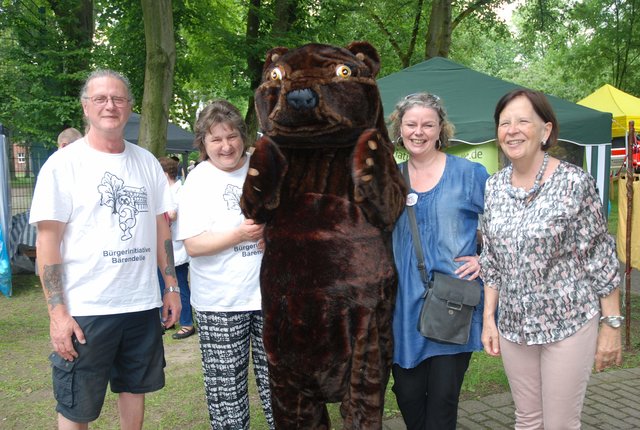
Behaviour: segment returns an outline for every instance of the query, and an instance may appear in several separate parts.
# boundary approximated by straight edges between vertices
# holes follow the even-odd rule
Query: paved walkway
[[[582,415],[582,430],[640,429],[640,367],[630,369],[611,370],[592,375],[589,384]],[[513,429],[515,423],[514,406],[510,392],[492,395],[476,400],[460,401],[457,430],[502,430]],[[407,430],[401,418],[395,418],[384,422],[382,430]],[[640,294],[640,272],[634,269],[631,278],[632,294]],[[624,291],[624,273],[620,284]]]
[[[588,388],[582,415],[582,430],[640,429],[640,367],[632,369],[612,370],[592,375]],[[511,395],[509,392],[487,396],[478,400],[469,400],[459,403],[458,430],[505,430],[514,428],[514,408]],[[383,430],[407,430],[401,418],[384,421]]]

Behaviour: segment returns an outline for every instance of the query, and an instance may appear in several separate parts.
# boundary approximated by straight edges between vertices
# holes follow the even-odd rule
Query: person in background
[[[190,298],[191,294],[189,284],[189,257],[182,241],[175,240],[176,234],[176,221],[178,216],[179,206],[179,192],[182,186],[182,182],[177,179],[178,163],[171,157],[160,157],[159,161],[166,176],[176,205],[174,209],[166,213],[171,229],[175,270],[179,289],[180,287],[180,297],[182,306],[180,316],[180,329],[172,335],[172,339],[183,339],[189,337],[195,333],[195,329],[193,321],[192,308],[190,302]],[[159,277],[161,291],[164,291],[165,285],[162,277]]]
[[[426,265],[431,279],[434,271],[471,280],[478,277],[480,269],[478,262],[476,238],[479,214],[483,212],[485,183],[489,175],[481,164],[442,152],[453,135],[454,128],[448,119],[441,100],[433,94],[420,93],[407,96],[397,104],[390,118],[393,136],[409,155],[408,162],[401,164],[400,169],[408,169],[411,188],[406,204],[414,207]],[[423,337],[417,329],[419,315],[424,299],[425,288],[418,267],[408,215],[405,209],[393,229],[393,251],[399,275],[398,293],[393,323],[394,339],[393,390],[408,430],[443,430],[456,428],[458,399],[465,374],[473,351],[482,350],[481,340],[482,304],[478,305],[474,311],[469,342],[464,345],[443,344]]]
[[[543,93],[526,89],[517,89],[499,99],[494,115],[498,145],[512,164],[490,178],[486,190],[486,204],[482,227],[484,244],[481,259],[482,274],[485,285],[484,325],[482,340],[486,352],[493,356],[501,355],[516,407],[516,429],[580,429],[584,397],[594,362],[597,372],[622,362],[621,348],[618,262],[613,239],[609,234],[594,179],[579,167],[549,156],[548,150],[558,140],[558,122],[551,106]]]
[[[57,144],[59,150],[67,146],[73,142],[82,138],[83,137],[82,133],[78,130],[72,127],[67,128],[60,133],[57,138]]]
[[[243,217],[239,203],[249,164],[247,128],[238,109],[227,101],[219,100],[211,103],[200,112],[195,128],[195,145],[199,151],[201,162],[189,173],[181,192],[177,240],[183,240],[190,257],[191,302],[196,311],[207,401],[212,429],[249,429],[249,407],[248,384],[249,356],[251,352],[258,390],[269,427],[274,429],[266,355],[262,338],[263,324],[259,279],[262,251],[259,243],[262,239],[263,226]]]
[[[171,155],[169,158],[173,160],[177,163],[176,174],[176,180],[181,182],[182,183],[184,182],[185,174],[184,169],[180,161],[180,157],[179,157],[175,155]]]
[[[150,152],[123,139],[123,131],[131,111],[132,97],[128,80],[119,73],[109,70],[97,70],[89,75],[81,92],[81,103],[90,128],[86,136],[61,151],[56,151],[43,166],[38,177],[30,213],[30,223],[37,225],[37,263],[50,318],[50,335],[54,352],[49,357],[52,364],[53,384],[59,429],[84,429],[100,415],[108,384],[117,395],[121,429],[142,429],[145,394],[164,387],[164,352],[158,307],[164,306],[163,316],[170,324],[180,314],[180,302],[173,261],[170,230],[163,214],[173,207],[170,190],[159,163]],[[166,288],[162,297],[158,289],[157,267],[161,267]]]

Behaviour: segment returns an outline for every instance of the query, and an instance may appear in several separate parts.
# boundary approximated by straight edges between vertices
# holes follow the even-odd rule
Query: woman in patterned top
[[[519,88],[507,94],[498,102],[494,115],[498,143],[512,164],[488,179],[485,196],[485,212],[482,228],[484,243],[481,262],[485,291],[482,341],[486,352],[493,356],[501,355],[516,407],[516,429],[580,429],[580,416],[587,385],[594,362],[597,371],[622,362],[621,349],[618,263],[613,240],[609,234],[593,178],[580,168],[549,156],[547,151],[558,139],[558,123],[550,105],[543,93]],[[604,323],[598,332],[598,323],[600,315]],[[497,325],[494,316],[500,303]]]

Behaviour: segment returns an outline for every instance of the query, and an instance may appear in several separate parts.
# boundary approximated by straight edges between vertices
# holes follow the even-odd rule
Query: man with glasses
[[[86,136],[64,150],[55,152],[42,168],[38,178],[30,214],[30,222],[38,227],[37,249],[38,267],[50,317],[50,335],[54,352],[49,357],[52,364],[54,394],[57,401],[59,429],[84,429],[100,415],[108,383],[117,394],[121,429],[141,429],[144,416],[144,395],[164,387],[164,354],[158,308],[163,305],[164,324],[173,325],[180,314],[180,296],[174,269],[172,245],[169,227],[163,216],[173,205],[167,181],[160,165],[151,153],[124,140],[124,128],[131,111],[132,96],[127,78],[113,71],[97,70],[87,78],[81,94],[81,102],[89,128]],[[160,267],[166,287],[162,296],[159,291],[156,267]]]

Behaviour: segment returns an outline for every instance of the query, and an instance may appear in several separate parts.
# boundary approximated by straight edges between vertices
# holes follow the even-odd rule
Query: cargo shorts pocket
[[[71,407],[74,405],[73,386],[74,374],[73,369],[76,363],[76,360],[71,362],[64,359],[56,353],[54,352],[50,354],[49,359],[52,364],[52,377],[54,396],[59,403],[67,407]]]

